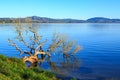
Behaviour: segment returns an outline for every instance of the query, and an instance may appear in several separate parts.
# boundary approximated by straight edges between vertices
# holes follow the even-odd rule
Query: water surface
[[[120,78],[120,24],[93,24],[89,23],[91,24],[40,24],[39,27],[39,33],[40,33],[46,38],[50,39],[53,33],[53,32],[57,32],[62,33],[69,35],[71,39],[75,40],[84,48],[80,51],[79,51],[77,55],[81,60],[80,68],[72,74],[66,77],[77,77],[78,79],[82,79],[105,80],[119,80]],[[14,38],[15,34],[15,32],[14,28],[12,24],[0,24],[0,53],[5,55],[8,56],[20,57],[18,52],[13,47],[9,46],[8,41],[7,42],[8,37],[13,38]],[[47,68],[47,65],[46,66]]]

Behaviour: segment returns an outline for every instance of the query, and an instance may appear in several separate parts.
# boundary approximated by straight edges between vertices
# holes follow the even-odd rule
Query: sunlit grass
[[[56,78],[55,78],[53,73],[52,72],[40,70],[38,67],[34,68],[27,68],[25,64],[26,63],[23,63],[22,59],[12,58],[8,58],[2,55],[0,55],[0,80],[56,80]]]

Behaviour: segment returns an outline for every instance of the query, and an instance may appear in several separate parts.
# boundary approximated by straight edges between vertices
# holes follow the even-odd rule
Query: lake
[[[114,24],[104,23],[99,24],[87,23],[82,23],[80,24],[40,24],[39,27],[39,33],[40,33],[44,36],[45,40],[47,38],[49,39],[54,32],[64,33],[65,34],[69,35],[70,39],[76,40],[82,47],[83,49],[76,54],[78,58],[79,57],[81,61],[81,63],[79,69],[78,69],[66,77],[77,77],[75,78],[80,79],[89,80],[87,79],[94,80],[119,80],[120,78],[120,24]],[[12,24],[0,24],[0,53],[5,55],[9,57],[21,57],[17,51],[16,52],[15,48],[10,46],[7,40],[8,40],[9,36],[10,38],[14,38],[15,34],[15,30]],[[45,68],[46,67],[48,66],[44,64]]]

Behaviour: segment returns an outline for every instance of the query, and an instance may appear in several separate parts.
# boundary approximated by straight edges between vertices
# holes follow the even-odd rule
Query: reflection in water
[[[50,67],[56,74],[61,75],[68,76],[72,74],[72,72],[76,71],[76,69],[77,71],[80,66],[80,62],[81,63],[79,59],[80,58],[77,58],[73,56],[70,57],[67,57],[63,59],[65,60],[58,62],[52,62],[49,58],[48,61],[49,65],[50,63]]]
[[[26,62],[27,66],[31,68],[32,67],[40,66],[38,67],[43,68],[46,66],[41,67],[43,66],[41,65],[45,63],[43,62],[48,62],[46,64],[50,65],[46,67],[50,67],[48,68],[53,71],[58,77],[76,77],[74,76],[79,74],[76,74],[76,73],[80,67],[81,61],[79,58],[74,55],[73,57],[73,55],[68,57],[64,56],[59,56],[55,59],[59,59],[55,61],[54,61],[50,58],[52,57],[43,56],[45,57],[39,58],[39,62],[38,63],[34,63],[32,64],[28,62]]]

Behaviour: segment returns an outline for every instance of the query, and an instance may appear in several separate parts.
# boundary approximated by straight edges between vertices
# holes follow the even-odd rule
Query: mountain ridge
[[[113,19],[102,17],[96,17],[90,18],[86,20],[75,19],[69,18],[61,19],[57,19],[45,17],[33,16],[28,16],[30,17],[20,18],[0,18],[0,23],[18,23],[16,22],[21,21],[23,23],[30,22],[45,23],[120,23],[120,19]]]

